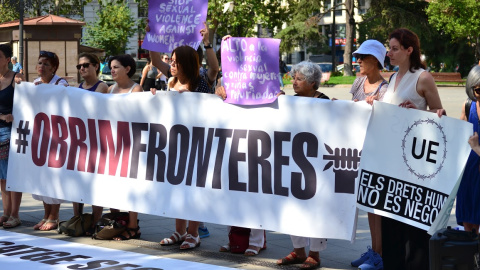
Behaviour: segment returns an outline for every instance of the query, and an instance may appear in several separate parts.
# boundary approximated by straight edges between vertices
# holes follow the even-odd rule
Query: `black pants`
[[[385,270],[429,270],[429,242],[430,236],[426,231],[386,217],[382,217],[382,255],[384,267]]]

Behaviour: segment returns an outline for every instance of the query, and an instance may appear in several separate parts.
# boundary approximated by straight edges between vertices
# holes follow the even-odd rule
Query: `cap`
[[[373,55],[379,62],[383,68],[386,54],[386,49],[383,44],[376,40],[366,40],[366,41],[362,43],[358,50],[356,50],[352,55],[356,57],[357,54]]]

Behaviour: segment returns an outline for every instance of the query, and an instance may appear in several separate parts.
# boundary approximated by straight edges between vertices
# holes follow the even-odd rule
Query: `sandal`
[[[57,229],[59,220],[53,220],[47,219],[43,225],[39,228],[39,230],[44,231],[48,231],[52,230]],[[52,225],[47,225],[49,224],[54,224]]]
[[[12,216],[10,216],[8,220],[9,221],[4,222],[3,225],[4,228],[13,228],[18,226],[21,225],[21,220],[18,218],[16,218]]]
[[[315,269],[319,267],[320,267],[320,258],[314,258],[310,256],[303,262],[303,263],[300,267],[300,269]]]
[[[179,244],[183,242],[186,238],[187,234],[186,232],[182,235],[175,231],[170,237],[171,238],[164,238],[160,243],[161,246],[166,246],[175,244]]]
[[[299,258],[297,254],[295,252],[291,252],[290,254],[285,257],[281,259],[277,260],[276,264],[279,265],[283,265],[298,264],[302,263],[307,259],[305,258]]]
[[[181,244],[180,248],[181,250],[192,249],[200,246],[200,244],[201,244],[199,235],[198,235],[195,237],[190,234],[187,234],[187,235],[184,242]],[[190,240],[192,241],[189,241]]]
[[[229,252],[231,249],[229,244],[227,244],[222,246],[221,246],[219,250],[219,252]]]
[[[118,241],[122,241],[132,239],[136,239],[140,238],[141,234],[141,232],[139,232],[140,227],[139,226],[136,228],[126,228],[125,232],[113,238],[113,240]],[[128,237],[124,235],[125,233],[129,236]]]
[[[8,221],[8,220],[10,216],[4,215],[3,214],[0,218],[0,226],[3,226],[3,223],[7,221]]]
[[[245,250],[244,255],[247,256],[254,256],[258,255],[258,254],[261,249],[261,247],[251,246],[250,246]]]
[[[47,221],[47,219],[43,219],[35,225],[33,227],[34,230],[39,230],[40,227],[44,225],[43,224]]]

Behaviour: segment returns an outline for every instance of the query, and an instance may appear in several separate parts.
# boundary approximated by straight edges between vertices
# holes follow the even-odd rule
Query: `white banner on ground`
[[[8,179],[9,189],[74,201],[156,215],[269,230],[303,236],[352,240],[356,206],[355,183],[361,150],[371,110],[369,104],[286,96],[271,104],[253,107],[244,107],[227,104],[215,95],[195,93],[164,92],[115,95],[92,93],[74,88],[23,83],[16,87]]]
[[[52,239],[39,237],[0,230],[0,262],[2,270],[37,269],[35,270],[78,269],[120,269],[143,270],[147,269],[152,270],[186,269],[203,270],[224,270],[233,268],[167,258],[111,249]]]
[[[410,109],[406,109],[393,105],[379,102],[375,102],[364,145],[359,173],[359,183],[357,195],[358,208],[392,218],[422,229],[428,230],[438,216],[439,218],[434,226],[437,229],[445,226],[458,188],[457,184],[461,176],[470,151],[468,139],[472,134],[472,127],[470,123],[448,117],[439,117],[433,113]]]

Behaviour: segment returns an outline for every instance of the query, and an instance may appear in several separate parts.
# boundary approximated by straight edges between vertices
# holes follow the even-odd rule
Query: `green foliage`
[[[466,39],[467,44],[472,47],[476,47],[475,53],[478,60],[480,57],[480,44],[478,44],[480,40],[480,2],[477,0],[459,0],[455,1],[447,0],[438,0],[436,1],[432,1],[426,11],[429,17],[429,22],[440,31],[452,36],[452,40],[461,39]]]
[[[209,5],[208,18],[212,28],[216,29],[219,36],[230,35],[236,37],[248,37],[257,36],[257,24],[259,24],[265,29],[272,34],[278,29],[280,29],[283,22],[287,19],[291,12],[288,6],[283,6],[281,2],[291,2],[292,0],[283,1],[279,0],[262,1],[254,0],[210,0]],[[224,10],[225,4],[230,2],[233,3],[233,11]]]
[[[4,3],[0,3],[0,23],[11,21],[18,19],[20,18],[19,13],[15,6],[10,4],[9,2],[2,2]]]
[[[108,5],[103,7],[97,12],[98,18],[93,24],[86,24],[86,34],[84,37],[84,43],[89,46],[100,48],[104,49],[107,55],[114,55],[123,54],[127,48],[128,38],[136,32],[136,23],[127,5]]]
[[[300,0],[290,4],[290,8],[293,12],[290,20],[286,21],[287,27],[280,31],[275,37],[282,40],[280,47],[280,51],[290,53],[297,46],[307,46],[312,53],[321,53],[329,51],[328,45],[326,43],[326,37],[322,36],[318,28],[318,22],[322,15],[319,13],[322,6],[323,1],[317,0]]]

